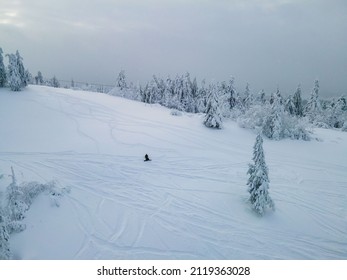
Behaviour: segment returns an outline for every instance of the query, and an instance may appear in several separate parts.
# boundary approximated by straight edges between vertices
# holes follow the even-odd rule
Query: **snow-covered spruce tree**
[[[319,102],[319,81],[315,79],[314,86],[309,99],[305,109],[305,116],[307,116],[310,122],[313,123],[317,121],[317,117],[321,114],[321,106]]]
[[[263,147],[263,140],[260,134],[256,137],[256,141],[253,148],[253,163],[249,164],[249,168],[247,173],[249,177],[247,184],[250,195],[249,201],[251,204],[254,211],[261,216],[263,216],[267,207],[275,211],[275,206],[269,194],[269,187],[268,168],[265,162],[265,159]]]
[[[165,83],[162,79],[157,77],[158,76],[153,75],[153,77],[149,84],[148,85],[150,93],[150,100],[149,98],[147,103],[158,103],[162,105],[165,103],[165,99],[164,96],[166,88],[166,84]]]
[[[293,96],[292,100],[294,107],[294,115],[299,116],[297,117],[302,117],[304,113],[304,110],[301,95],[301,85],[298,85],[298,86]]]
[[[224,117],[231,117],[232,113],[232,111],[236,105],[236,91],[234,87],[234,79],[232,76],[228,83],[224,81],[220,83],[217,84],[218,90],[221,97],[222,106],[221,110]]]
[[[271,139],[278,140],[282,139],[283,137],[283,119],[284,109],[281,100],[281,96],[278,88],[276,94],[273,95],[273,100],[269,114],[265,120],[263,125],[262,132],[264,135]]]
[[[140,98],[141,102],[146,103],[151,103],[151,93],[149,88],[149,84],[147,83],[144,87],[140,86],[139,91]]]
[[[23,63],[23,59],[20,55],[18,49],[16,52],[16,61],[19,74],[21,82],[21,86],[22,88],[26,87],[28,83],[27,82],[27,76]]]
[[[254,97],[250,89],[250,86],[248,82],[246,85],[246,86],[244,94],[244,105],[247,111],[251,106],[252,106],[254,101]]]
[[[258,94],[256,98],[256,102],[263,105],[266,103],[266,98],[265,94],[266,96],[264,89],[262,89]]]
[[[183,88],[181,100],[182,107],[185,112],[194,113],[198,111],[196,100],[198,92],[198,88],[196,79],[195,77],[192,81],[189,72],[187,72],[183,78],[183,84],[182,82]]]
[[[292,96],[288,96],[288,97],[285,101],[285,106],[284,104],[285,111],[289,113],[291,115],[295,115],[295,106],[293,101],[293,97]]]
[[[220,98],[218,94],[217,89],[215,85],[211,85],[209,89],[209,94],[206,112],[206,114],[203,122],[206,127],[213,128],[221,129],[222,127],[222,115],[220,109]]]
[[[204,78],[201,83],[201,85],[198,90],[198,97],[196,101],[199,113],[203,113],[206,112],[207,104],[208,95],[208,91],[206,87],[206,82]]]
[[[198,84],[195,76],[193,80],[193,81],[190,82],[189,87],[190,85],[191,97],[192,97],[190,107],[191,112],[196,113],[200,112],[199,111],[198,101],[199,99],[199,89]]]
[[[0,49],[0,87],[4,87],[6,84],[6,69],[4,65],[3,58],[3,54],[2,56],[3,52],[1,46]]]
[[[6,221],[4,213],[0,204],[0,260],[7,260],[11,258],[11,253],[9,243],[9,235],[7,229]]]
[[[123,70],[121,70],[116,80],[116,87],[117,87],[121,90],[127,89],[128,88],[126,80],[125,71]]]
[[[227,101],[229,106],[229,109],[232,110],[236,105],[236,90],[234,86],[235,79],[233,78],[235,77],[231,77],[228,84],[226,86]]]
[[[16,55],[12,54],[7,54],[6,56],[8,57],[9,61],[8,68],[7,81],[9,86],[12,91],[20,91],[22,87],[22,82],[18,66],[17,59]]]
[[[175,80],[173,80],[169,77],[167,77],[165,83],[165,89],[163,99],[163,105],[171,109],[182,110],[182,108],[181,104],[179,100],[179,97],[176,91],[176,87]]]

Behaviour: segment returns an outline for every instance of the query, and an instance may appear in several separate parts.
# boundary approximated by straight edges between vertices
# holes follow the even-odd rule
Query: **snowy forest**
[[[123,69],[118,75],[115,82],[115,88],[106,93],[151,104],[159,104],[168,108],[172,109],[172,114],[179,114],[180,111],[190,113],[200,113],[205,114],[204,124],[208,127],[219,129],[223,128],[223,119],[234,119],[241,127],[255,130],[270,139],[279,140],[284,138],[310,140],[310,132],[312,127],[332,128],[347,131],[347,101],[344,95],[324,100],[320,98],[319,89],[319,81],[315,80],[308,98],[304,98],[299,84],[290,96],[283,96],[279,88],[271,94],[265,93],[263,89],[257,93],[253,92],[248,83],[243,91],[236,91],[235,80],[232,76],[229,81],[207,83],[204,79],[199,86],[196,78],[192,78],[190,74],[178,75],[174,78],[161,78],[154,75],[151,81],[144,85],[140,85],[128,82]],[[40,70],[35,77],[23,67],[23,60],[18,51],[14,54],[7,54],[9,62],[7,67],[4,66],[2,51],[0,47],[0,87],[8,86],[12,91],[18,91],[30,83],[55,87],[60,87],[59,80],[55,76],[50,79],[45,79]],[[72,79],[70,86],[65,85],[66,88],[78,89]],[[89,87],[88,89],[97,91],[97,88]]]

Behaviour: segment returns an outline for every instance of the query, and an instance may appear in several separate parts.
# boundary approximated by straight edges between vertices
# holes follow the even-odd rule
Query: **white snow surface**
[[[20,92],[11,92],[7,89],[0,89],[0,174],[5,174],[0,181],[0,191],[4,192],[8,175],[12,165],[19,181],[38,181],[44,183],[55,179],[60,187],[68,187],[71,191],[61,198],[60,207],[56,207],[47,195],[42,194],[34,202],[25,217],[26,230],[11,236],[10,244],[14,259],[307,259],[347,259],[347,133],[334,130],[314,129],[314,141],[283,140],[279,141],[264,139],[265,160],[269,168],[270,194],[276,206],[276,212],[269,211],[262,217],[258,217],[247,202],[247,169],[252,157],[256,133],[240,128],[234,121],[226,121],[222,130],[208,129],[203,124],[203,115],[185,114],[174,116],[169,109],[156,105],[149,105],[103,94],[35,86],[30,86]],[[151,162],[143,162],[146,153],[151,157]]]

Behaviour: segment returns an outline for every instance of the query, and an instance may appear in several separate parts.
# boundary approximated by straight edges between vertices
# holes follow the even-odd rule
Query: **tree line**
[[[315,80],[312,90],[307,101],[302,96],[302,90],[299,84],[293,94],[286,97],[282,95],[279,88],[273,93],[267,95],[263,89],[257,93],[253,92],[248,83],[243,91],[238,91],[235,86],[235,81],[232,76],[228,81],[206,83],[204,79],[200,84],[188,73],[174,77],[161,78],[154,75],[151,80],[143,85],[137,85],[128,82],[123,69],[118,75],[115,82],[115,88],[107,93],[151,104],[156,103],[172,109],[173,115],[180,111],[190,113],[200,113],[205,114],[203,122],[206,127],[221,129],[225,119],[234,119],[242,127],[252,129],[271,139],[278,140],[286,138],[310,140],[310,129],[315,126],[327,128],[336,128],[347,132],[347,103],[345,95],[328,101],[321,99],[319,95],[319,81]],[[59,81],[55,76],[48,80],[44,79],[40,70],[34,78],[24,67],[23,60],[18,51],[14,54],[7,54],[9,61],[7,69],[4,65],[2,51],[0,47],[0,87],[8,86],[12,91],[19,91],[30,83],[55,87],[60,87]],[[72,79],[70,88],[75,88],[75,83]],[[88,90],[96,90],[90,86]]]
[[[347,132],[347,104],[345,95],[328,101],[321,99],[319,95],[320,86],[319,81],[315,80],[312,90],[307,101],[302,96],[301,86],[299,84],[293,94],[286,97],[282,95],[279,88],[268,96],[264,90],[254,94],[248,83],[242,93],[235,88],[235,81],[233,77],[228,81],[208,83],[204,79],[199,86],[195,77],[191,78],[190,74],[178,75],[174,78],[169,77],[165,79],[153,76],[152,80],[144,85],[136,85],[127,82],[124,71],[121,71],[116,80],[116,87],[108,94],[120,96],[150,104],[157,103],[174,110],[192,113],[200,113],[205,114],[203,122],[207,127],[221,129],[225,119],[234,119],[242,127],[253,129],[271,139],[278,140],[286,138],[310,140],[310,132],[312,127],[336,128]]]

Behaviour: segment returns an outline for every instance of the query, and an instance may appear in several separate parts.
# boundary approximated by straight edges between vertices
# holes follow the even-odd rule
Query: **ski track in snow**
[[[253,139],[251,132],[249,142],[243,143],[222,136],[220,131],[207,130],[203,127],[196,128],[174,123],[168,125],[166,121],[130,113],[121,108],[95,102],[86,94],[86,98],[63,92],[42,94],[29,100],[39,106],[56,112],[74,124],[76,135],[89,143],[89,151],[76,150],[56,152],[0,152],[0,163],[10,165],[22,173],[24,178],[35,178],[41,181],[57,180],[61,186],[71,186],[71,192],[65,196],[63,206],[71,207],[73,217],[81,234],[81,246],[71,255],[66,255],[68,259],[347,259],[347,216],[346,175],[347,165],[337,164],[327,171],[327,163],[314,161],[296,161],[292,158],[271,157],[275,152],[266,155],[270,173],[270,191],[278,210],[260,219],[253,214],[246,203],[247,164],[251,162]],[[142,157],[147,150],[157,157],[151,162],[144,163]],[[312,230],[307,231],[306,223],[312,223]],[[100,136],[89,125],[101,130]],[[330,182],[339,187],[329,189]],[[201,123],[194,115],[195,125]],[[316,178],[306,174],[318,174]],[[285,211],[295,211],[298,215],[293,214]]]

